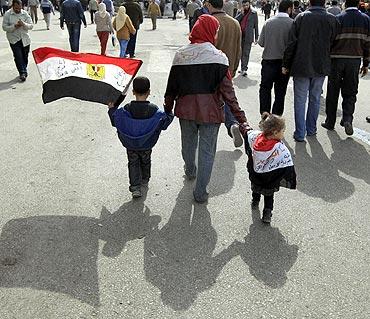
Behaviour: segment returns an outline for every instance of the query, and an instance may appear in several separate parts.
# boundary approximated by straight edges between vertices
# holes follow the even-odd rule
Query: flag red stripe
[[[33,50],[33,56],[36,64],[38,64],[49,58],[54,57],[58,57],[70,60],[73,60],[89,64],[112,64],[117,66],[121,68],[128,74],[135,76],[142,63],[142,60],[133,59],[112,57],[89,53],[76,53],[59,49],[47,47],[41,47]]]

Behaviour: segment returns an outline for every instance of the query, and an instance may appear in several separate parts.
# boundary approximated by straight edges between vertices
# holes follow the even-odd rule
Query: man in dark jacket
[[[135,53],[136,43],[137,36],[140,25],[141,24],[143,23],[143,14],[140,5],[132,0],[126,0],[123,5],[124,5],[126,9],[126,13],[130,18],[136,30],[135,34],[131,34],[130,37],[127,47],[126,53],[128,53],[130,57],[131,58],[135,57]]]
[[[265,20],[269,19],[271,14],[272,6],[269,0],[268,0],[266,4],[263,7],[263,11],[265,15]]]
[[[64,29],[64,22],[66,23],[69,35],[70,48],[72,52],[79,52],[80,31],[81,27],[81,20],[83,23],[85,28],[87,27],[87,23],[85,18],[83,9],[81,3],[77,0],[64,0],[61,6],[60,17],[60,26],[63,31]]]
[[[331,61],[330,58],[330,49],[335,39],[339,24],[336,18],[331,14],[327,13],[324,7],[326,0],[310,0],[311,6],[308,10],[298,15],[294,21],[290,33],[288,46],[284,54],[282,66],[282,70],[283,74],[289,74],[293,76],[294,86],[294,102],[295,124],[295,131],[293,136],[296,141],[303,142],[306,134],[309,136],[315,135],[317,130],[317,121],[320,105],[320,97],[325,76],[330,74]],[[305,111],[307,96],[309,96],[307,115]]]
[[[252,9],[250,4],[250,0],[242,0],[242,7],[241,12],[237,15],[235,19],[239,22],[241,28],[242,34],[241,49],[242,47],[241,62],[241,72],[242,76],[246,76],[248,67],[250,53],[253,42],[257,43],[259,35],[258,22],[258,16],[256,11]]]
[[[363,76],[367,74],[368,70],[370,50],[370,19],[358,10],[359,0],[346,0],[345,4],[346,10],[337,17],[340,23],[340,29],[337,36],[331,51],[331,72],[329,76],[328,82],[326,102],[326,120],[322,125],[325,129],[333,130],[335,125],[339,93],[340,91],[343,99],[342,104],[342,119],[340,124],[344,127],[347,135],[353,135],[353,130],[352,123],[358,89],[359,79],[359,72]],[[360,70],[361,58],[363,59],[363,64]]]

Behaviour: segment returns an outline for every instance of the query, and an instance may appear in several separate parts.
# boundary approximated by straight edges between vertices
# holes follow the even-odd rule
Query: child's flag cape
[[[48,103],[64,97],[73,97],[77,99],[105,104],[116,101],[124,91],[127,91],[128,87],[138,71],[142,64],[141,60],[110,57],[96,54],[84,53],[75,53],[58,49],[46,47],[33,50],[33,56],[38,68],[43,84],[43,90],[42,99],[44,103]]]

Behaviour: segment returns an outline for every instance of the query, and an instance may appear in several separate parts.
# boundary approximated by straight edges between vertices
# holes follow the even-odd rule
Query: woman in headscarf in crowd
[[[113,27],[116,31],[117,38],[119,42],[120,46],[120,58],[125,57],[127,45],[130,38],[130,34],[135,34],[136,30],[134,27],[130,18],[126,13],[126,9],[124,6],[120,6],[118,10],[117,16],[114,18],[113,23]]]
[[[185,163],[185,177],[190,180],[197,178],[193,193],[195,201],[202,203],[208,200],[207,186],[210,180],[216,149],[217,138],[220,125],[224,120],[224,103],[228,104],[233,114],[239,123],[243,135],[249,128],[244,112],[240,108],[234,90],[230,75],[228,71],[228,60],[225,54],[214,46],[220,24],[217,19],[209,15],[201,15],[195,24],[189,37],[191,43],[179,49],[174,58],[167,84],[164,107],[166,112],[171,112],[175,102],[175,115],[180,119],[182,150],[182,156]],[[195,164],[195,156],[199,141],[198,158],[198,165]]]
[[[110,15],[106,10],[106,6],[103,2],[98,5],[98,12],[95,13],[95,17],[96,29],[98,37],[100,41],[101,49],[101,55],[106,55],[106,51],[107,43],[109,36],[110,33],[113,33],[113,30],[112,23]]]

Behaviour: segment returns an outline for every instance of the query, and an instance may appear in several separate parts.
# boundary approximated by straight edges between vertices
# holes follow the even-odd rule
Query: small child
[[[264,197],[264,205],[262,221],[265,223],[270,223],[272,214],[274,198],[274,192],[278,192],[280,186],[292,189],[296,189],[296,176],[290,151],[282,141],[284,137],[285,127],[285,122],[282,117],[264,112],[260,124],[261,131],[253,130],[248,132],[248,143],[246,143],[246,150],[248,157],[247,169],[248,169],[252,192],[252,208],[257,208],[262,194]]]
[[[136,97],[136,101],[132,101],[121,108],[110,104],[108,113],[111,120],[112,125],[117,128],[118,136],[123,146],[127,149],[129,176],[130,184],[129,189],[132,193],[133,198],[142,197],[141,186],[147,187],[151,174],[151,157],[152,149],[159,137],[161,130],[166,130],[173,119],[173,114],[163,112],[155,105],[146,100],[150,94],[150,82],[148,78],[144,77],[136,77],[133,81],[133,93]]]

